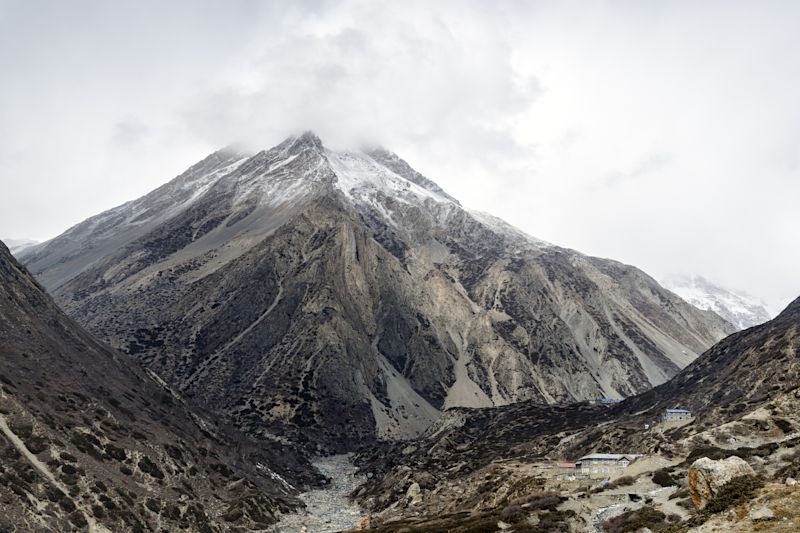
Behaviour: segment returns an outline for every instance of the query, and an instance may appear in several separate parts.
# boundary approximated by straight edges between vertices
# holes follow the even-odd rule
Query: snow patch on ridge
[[[472,210],[468,210],[469,214],[476,220],[496,233],[507,238],[512,242],[516,241],[518,242],[523,241],[537,248],[547,248],[555,246],[550,243],[532,236],[522,231],[501,219],[493,215],[480,211]]]
[[[678,295],[692,305],[702,310],[708,310],[714,312],[741,330],[766,322],[772,318],[763,301],[742,292],[721,287],[697,275],[673,275],[662,281],[662,285]]]
[[[450,199],[414,183],[379,164],[367,155],[359,152],[347,151],[337,152],[325,149],[325,154],[337,178],[336,185],[346,196],[352,199],[364,192],[380,192],[408,203],[412,199],[425,201],[429,199],[439,203],[453,203]]]

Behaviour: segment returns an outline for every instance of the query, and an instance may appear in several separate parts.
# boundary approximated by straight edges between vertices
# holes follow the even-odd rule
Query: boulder
[[[421,488],[418,483],[414,482],[409,487],[406,493],[406,497],[411,505],[419,504],[422,500],[421,493]]]
[[[793,486],[797,484],[797,481],[792,477],[787,477],[785,481],[785,484],[791,486]]]
[[[756,475],[751,466],[741,458],[733,456],[723,460],[714,460],[704,457],[699,459],[693,463],[688,472],[689,488],[694,505],[697,510],[702,510],[723,485],[736,478],[748,475]]]
[[[774,512],[768,507],[764,506],[750,511],[748,515],[749,518],[754,521],[770,520],[775,517]]]

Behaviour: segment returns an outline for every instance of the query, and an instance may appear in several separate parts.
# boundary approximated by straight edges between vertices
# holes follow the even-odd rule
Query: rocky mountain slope
[[[720,341],[670,381],[623,404],[628,411],[635,413],[645,406],[658,409],[676,405],[685,405],[695,413],[698,425],[716,425],[727,422],[746,412],[762,406],[782,394],[794,393],[800,386],[800,297],[774,319],[763,324],[734,334]]]
[[[491,409],[450,411],[425,437],[403,453],[403,444],[392,444],[390,449],[362,450],[362,464],[376,470],[389,466],[390,470],[371,477],[374,485],[384,485],[392,468],[407,472],[437,472],[455,476],[473,471],[493,461],[524,457],[577,457],[593,451],[635,453],[689,453],[683,446],[693,437],[712,438],[715,444],[736,450],[750,433],[762,436],[765,442],[800,435],[800,345],[800,301],[799,297],[773,320],[727,337],[666,383],[612,406],[587,405],[549,406],[526,402]],[[666,408],[690,409],[694,416],[692,422],[666,431],[643,431],[645,424],[655,425]],[[388,492],[390,483],[377,493]]]
[[[718,459],[734,455],[750,460],[761,475],[781,485],[786,477],[800,474],[800,339],[800,297],[772,321],[726,337],[667,383],[612,406],[588,405],[551,406],[525,402],[488,409],[461,409],[449,411],[425,436],[412,444],[390,443],[361,449],[358,460],[369,480],[355,493],[362,502],[376,513],[376,522],[400,518],[429,519],[446,511],[457,524],[474,509],[498,514],[507,500],[491,499],[492,495],[517,491],[516,497],[543,490],[543,470],[538,465],[577,458],[590,452],[647,454],[653,470],[685,461],[682,475],[695,458],[706,456]],[[689,408],[695,417],[686,423],[664,426],[657,424],[665,408]],[[414,485],[414,499],[407,496]]]
[[[154,531],[158,530],[231,531],[268,527],[278,512],[296,508],[299,503],[294,496],[302,486],[318,480],[307,462],[275,443],[254,443],[230,428],[220,426],[211,417],[194,412],[175,392],[137,368],[137,364],[95,340],[58,309],[29,273],[14,260],[5,246],[0,242],[0,495],[0,530],[11,532],[46,531]]]
[[[749,295],[721,287],[700,276],[675,275],[669,277],[662,281],[663,286],[679,295],[685,300],[699,309],[713,311],[733,325],[738,329],[744,329],[764,323],[772,318],[764,303]]]
[[[422,433],[448,407],[502,405],[521,400],[556,403],[635,394],[667,380],[733,328],[713,313],[695,309],[632,266],[587,256],[534,239],[488,214],[472,213],[397,156],[387,151],[347,152],[329,150],[312,134],[305,134],[251,156],[231,150],[218,151],[147,196],[91,218],[50,241],[25,251],[23,260],[69,314],[112,345],[136,356],[177,389],[225,413],[234,424],[257,436],[283,435],[320,451],[342,451],[373,437],[404,438]]]

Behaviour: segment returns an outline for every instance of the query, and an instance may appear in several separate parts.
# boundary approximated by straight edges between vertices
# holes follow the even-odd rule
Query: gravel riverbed
[[[352,463],[350,454],[318,458],[313,464],[332,481],[324,488],[303,493],[299,496],[306,504],[306,511],[284,516],[270,531],[274,533],[332,533],[356,527],[366,515],[357,504],[351,502],[348,496],[364,479],[356,475],[356,468]]]

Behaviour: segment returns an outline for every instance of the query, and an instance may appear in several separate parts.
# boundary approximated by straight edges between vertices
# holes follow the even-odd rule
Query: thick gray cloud
[[[55,2],[0,0],[0,175],[1,184],[0,235],[45,239],[97,212],[147,192],[213,150],[236,140],[267,148],[297,130],[312,129],[333,147],[376,142],[392,149],[469,206],[497,214],[534,235],[565,246],[634,264],[659,277],[671,272],[699,273],[721,284],[742,288],[780,306],[799,293],[800,161],[800,36],[796,31],[800,5],[792,2],[595,2],[591,3],[318,1],[314,2]]]

